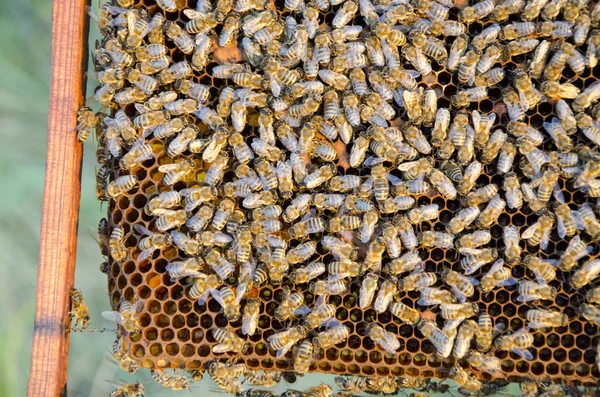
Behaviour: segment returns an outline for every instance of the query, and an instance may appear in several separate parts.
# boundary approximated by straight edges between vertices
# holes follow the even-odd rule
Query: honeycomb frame
[[[181,282],[171,282],[165,268],[169,261],[185,259],[185,255],[174,247],[153,254],[150,259],[136,264],[138,236],[132,235],[132,225],[137,222],[149,228],[153,219],[144,213],[143,208],[152,196],[169,188],[160,184],[163,174],[158,171],[157,166],[175,161],[156,150],[153,157],[130,171],[139,178],[138,186],[109,203],[108,211],[109,229],[120,224],[128,235],[126,242],[128,256],[121,264],[109,259],[108,288],[112,307],[116,311],[122,299],[130,301],[137,297],[145,302],[140,316],[142,327],[141,333],[127,336],[125,346],[129,354],[145,368],[175,368],[198,369],[210,360],[230,358],[231,354],[213,354],[211,348],[216,343],[208,330],[214,326],[225,327],[228,323],[217,302],[211,298],[202,307],[185,296],[186,286]],[[354,280],[345,296],[331,296],[330,303],[336,304],[336,318],[350,328],[350,335],[346,341],[326,350],[315,348],[318,358],[309,370],[327,373],[372,376],[416,376],[446,378],[455,361],[452,357],[444,359],[435,356],[433,346],[416,327],[402,323],[388,312],[377,314],[373,309],[363,310],[358,308],[359,283]],[[584,300],[585,291],[574,291],[565,281],[565,274],[558,269],[558,279],[549,283],[557,289],[557,298],[548,308],[561,311],[569,316],[568,326],[554,328],[547,332],[535,332],[534,360],[528,362],[511,352],[501,351],[493,352],[502,362],[502,370],[510,382],[527,378],[544,380],[558,376],[577,384],[597,384],[600,374],[596,363],[596,347],[600,341],[600,333],[596,325],[584,323],[578,319],[577,308]],[[269,335],[284,329],[285,325],[276,320],[273,315],[282,294],[282,286],[261,285],[255,292],[262,303],[257,334],[248,337],[249,349],[238,361],[245,362],[250,369],[293,371],[292,352],[278,360],[266,341]],[[518,294],[515,287],[502,287],[484,295],[477,289],[472,300],[489,313],[496,323],[501,322],[514,331],[525,325],[525,312],[531,306],[516,301]],[[438,107],[451,107],[450,98],[457,90],[456,77],[432,61],[434,73],[419,79],[419,85],[434,88],[439,95]],[[490,230],[492,235],[491,248],[503,248],[502,227],[511,224],[518,226],[520,231],[535,222],[538,216],[527,207],[517,211],[505,209]],[[444,226],[459,209],[458,200],[446,200],[433,190],[424,195],[415,197],[417,206],[433,203],[440,205],[440,217],[434,222],[423,222],[416,230],[444,230]],[[506,131],[507,115],[500,90],[509,83],[506,76],[499,86],[489,89],[489,98],[471,105],[468,110],[476,109],[485,114],[494,111],[498,115],[494,127]],[[387,354],[363,333],[366,323],[376,319],[387,330],[399,335],[401,347],[396,355]],[[440,273],[445,268],[458,269],[459,256],[456,250],[436,248],[420,253],[428,271]],[[533,253],[545,258],[556,258],[568,245],[553,229],[549,246],[546,253],[521,241],[523,254]],[[539,103],[534,110],[526,113],[525,122],[537,128],[554,116],[550,103]],[[207,104],[213,104],[227,81],[212,78],[207,72],[216,63],[212,61],[195,81],[211,86],[211,98]],[[573,84],[583,89],[595,81],[600,74],[600,65],[592,69],[586,68],[584,76],[577,76],[566,66],[564,77],[575,77]],[[570,187],[562,177],[559,182],[568,204],[580,205],[593,199]],[[502,183],[502,176],[495,173],[494,164],[486,164],[477,184]],[[197,179],[206,167],[200,163],[194,173],[172,187],[177,190],[198,185]],[[422,311],[429,309],[417,306],[418,292],[400,293],[401,302]],[[518,69],[524,61],[524,56],[515,56],[503,63],[502,67],[508,72]],[[512,267],[513,276],[534,278],[521,264]],[[136,7],[146,7],[151,13],[160,11],[153,1],[136,1]],[[246,139],[252,139],[256,118],[249,114],[249,125],[244,132]],[[472,23],[467,25],[470,34],[478,34],[487,24]],[[295,287],[304,292],[306,304],[311,304],[315,299],[305,285]],[[362,175],[366,172],[338,165],[338,172]],[[187,21],[185,16],[174,13],[164,13],[168,20]],[[320,13],[320,22],[330,22],[336,6],[327,14]],[[326,264],[332,259],[319,244],[317,250]],[[576,144],[589,142],[579,133],[571,136]],[[241,319],[228,325],[240,335]],[[112,177],[118,176],[118,162],[112,162]],[[393,105],[401,119],[406,111]],[[233,172],[227,171],[224,183],[234,177]],[[282,1],[277,0],[273,7],[282,10]],[[474,372],[480,377],[491,379],[490,375]],[[132,106],[126,106],[125,113],[132,114]],[[469,367],[465,359],[459,361],[462,366]],[[299,241],[291,240],[290,247],[297,245]],[[174,47],[171,42],[167,42],[172,54]],[[546,141],[543,147],[547,148],[553,143]],[[196,1],[189,0],[188,8]],[[154,137],[149,143],[158,143]],[[452,7],[451,14],[459,11]]]

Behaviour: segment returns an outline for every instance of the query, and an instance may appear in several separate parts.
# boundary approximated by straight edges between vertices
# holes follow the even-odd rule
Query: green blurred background
[[[0,6],[0,126],[3,142],[0,146],[0,178],[3,189],[0,200],[0,277],[4,286],[0,290],[0,396],[21,396],[26,394],[30,361],[32,330],[34,315],[41,208],[44,176],[51,55],[51,0],[1,0]],[[133,376],[126,375],[107,359],[114,337],[113,333],[72,333],[69,363],[68,395],[73,396],[108,396],[112,386],[106,381],[119,380],[145,382],[148,396],[171,396],[176,394],[151,382],[148,371],[141,371]],[[99,314],[108,308],[105,276],[97,269],[102,259],[89,230],[94,229],[105,211],[95,199],[93,142],[91,138],[85,145],[82,178],[82,194],[79,222],[79,237],[75,285],[82,290],[92,316],[92,327],[112,327]],[[272,390],[280,393],[288,387],[302,390],[322,382],[333,384],[332,376],[310,375],[297,384],[287,385],[283,382]],[[193,385],[193,394],[217,395],[216,386],[209,380]],[[94,80],[89,78],[88,97],[93,92]],[[91,27],[91,40],[97,36],[97,28]],[[511,390],[515,396],[520,394],[517,384]]]

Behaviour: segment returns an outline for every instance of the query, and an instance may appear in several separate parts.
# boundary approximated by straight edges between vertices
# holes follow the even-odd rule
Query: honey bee
[[[344,325],[338,325],[321,332],[313,339],[313,344],[318,347],[324,349],[331,347],[337,344],[342,342],[348,338],[349,334],[348,328]]]
[[[313,262],[304,267],[296,269],[290,276],[291,281],[296,284],[301,284],[306,283],[314,279],[324,273],[326,269],[324,264],[321,262]]]
[[[456,299],[455,298],[450,291],[442,290],[438,288],[430,287],[424,287],[419,290],[421,296],[417,303],[418,305],[425,306],[429,306],[434,305],[455,303]]]
[[[368,336],[376,343],[380,346],[388,353],[394,355],[400,347],[400,341],[392,333],[385,330],[380,326],[376,324],[368,324],[366,331]]]
[[[453,241],[454,235],[442,232],[426,231],[419,234],[419,239],[421,247],[428,248],[437,247],[449,249],[454,247]]]
[[[140,331],[141,327],[139,316],[143,308],[143,301],[137,300],[132,304],[127,301],[121,301],[118,311],[105,311],[101,313],[103,317],[108,320],[116,323],[123,328],[124,331],[131,334],[135,334]]]
[[[509,350],[527,360],[533,360],[533,355],[526,349],[534,345],[533,344],[534,338],[532,334],[528,333],[528,328],[523,328],[518,331],[510,335],[503,336],[499,338],[495,341],[495,345],[499,350],[503,350],[507,351]]]
[[[331,179],[334,175],[334,168],[328,165],[324,165],[312,173],[306,176],[303,181],[304,186],[308,189],[313,189],[321,185]]]
[[[478,319],[478,327],[475,336],[480,350],[489,350],[492,343],[493,338],[506,327],[503,323],[499,323],[494,326],[492,319],[487,313],[481,313]]]
[[[459,17],[462,22],[468,23],[472,22],[476,20],[480,20],[486,17],[491,14],[494,10],[495,5],[493,1],[489,0],[484,1],[480,2],[473,5],[465,8],[459,13]]]
[[[309,284],[309,291],[314,294],[318,295],[329,294],[340,294],[346,291],[348,287],[347,283],[343,280],[330,281],[318,280]]]
[[[573,288],[580,288],[588,284],[597,277],[600,273],[600,260],[596,259],[592,259],[587,262],[578,270],[571,276],[570,283]]]
[[[472,278],[464,276],[450,269],[446,269],[442,274],[442,279],[449,285],[456,296],[460,303],[464,303],[466,299],[474,294],[474,287],[480,283],[478,281]]]
[[[132,189],[135,188],[138,183],[138,178],[134,175],[123,175],[110,182],[106,190],[106,194],[111,198],[115,199],[117,197],[126,193]]]
[[[143,397],[145,390],[143,385],[138,382],[137,383],[125,384],[126,383],[112,384],[117,387],[110,393],[110,397]]]
[[[568,322],[568,316],[562,313],[548,310],[536,309],[531,309],[526,312],[525,318],[530,322],[527,325],[527,327],[535,329],[540,328],[553,327],[557,327],[566,326]]]
[[[269,336],[267,340],[271,348],[276,350],[277,358],[284,356],[290,348],[307,335],[307,329],[302,326],[296,326],[274,334]]]
[[[587,245],[577,234],[571,239],[567,248],[561,256],[560,259],[560,268],[564,271],[568,271],[572,269],[577,263],[580,259],[592,252],[592,247]]]
[[[222,328],[212,328],[211,332],[214,338],[218,344],[212,347],[213,353],[222,353],[229,352],[240,353],[244,353],[247,348],[247,343],[241,338],[233,331],[228,329]]]
[[[276,318],[280,321],[284,321],[296,315],[308,314],[309,308],[306,306],[302,306],[304,302],[304,296],[301,292],[296,292],[292,293],[288,287],[284,287],[282,301],[276,310],[275,314]]]
[[[404,323],[415,325],[419,323],[421,318],[419,311],[411,308],[401,302],[395,301],[397,302],[391,302],[388,307],[389,311],[395,316],[397,317]]]
[[[451,180],[447,177],[440,171],[436,169],[432,169],[428,174],[428,178],[431,183],[438,191],[444,198],[452,200],[456,198],[457,191],[453,184]]]
[[[521,236],[522,239],[527,240],[528,244],[533,246],[540,245],[541,249],[544,250],[547,248],[549,240],[550,230],[554,224],[555,216],[552,214],[548,213],[542,215],[535,223],[524,231]]]
[[[435,273],[425,272],[420,273],[412,274],[403,278],[398,281],[398,290],[407,292],[422,289],[420,288],[428,287],[432,286],[437,280],[437,276]]]
[[[449,375],[453,381],[457,383],[460,388],[459,390],[463,390],[469,394],[478,392],[483,386],[482,382],[465,370],[458,366],[454,366],[451,370]]]
[[[366,377],[355,376],[349,377],[344,377],[338,376],[334,378],[336,384],[341,390],[356,393],[364,392],[367,387],[367,382],[368,378]]]
[[[295,355],[294,362],[294,369],[300,373],[304,373],[308,371],[314,360],[314,346],[311,341],[307,339],[302,342],[298,348]]]
[[[497,287],[504,286],[511,286],[516,284],[516,280],[511,276],[511,270],[504,266],[504,262],[501,258],[494,262],[494,263],[490,269],[481,279],[480,285],[483,292],[487,293]]]
[[[450,338],[449,336],[436,326],[435,322],[422,320],[417,326],[423,335],[430,341],[437,351],[440,356],[445,358],[450,356],[453,346],[454,338]]]
[[[597,324],[596,325],[600,324],[600,309],[597,307],[593,305],[588,304],[584,304],[580,309],[579,311],[581,316],[589,321],[593,324]]]
[[[462,359],[469,352],[471,341],[475,335],[478,328],[477,323],[472,320],[465,320],[461,325],[458,331],[452,354],[456,359]]]
[[[498,376],[502,374],[501,365],[501,360],[494,356],[489,355],[485,355],[479,352],[471,351],[467,357],[467,360],[471,366],[475,368],[480,371],[488,373],[494,376]]]
[[[88,308],[83,299],[83,295],[79,289],[73,288],[70,291],[70,310],[68,314],[69,316],[69,324],[75,319],[74,325],[72,329],[80,325],[82,331],[87,329],[91,321]]]
[[[520,302],[525,302],[541,300],[553,300],[556,296],[556,289],[548,285],[539,284],[535,282],[526,280],[520,280],[518,286],[519,296],[516,300]]]

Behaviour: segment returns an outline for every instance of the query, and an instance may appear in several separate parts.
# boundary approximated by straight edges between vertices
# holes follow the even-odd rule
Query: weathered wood
[[[39,263],[33,345],[28,395],[37,397],[66,395],[69,336],[66,332],[70,290],[73,285],[76,255],[78,214],[80,197],[80,182],[82,147],[75,139],[76,112],[83,102],[84,78],[84,69],[87,64],[87,26],[84,0],[53,0],[52,70],[48,130],[47,166],[46,170],[41,227]]]

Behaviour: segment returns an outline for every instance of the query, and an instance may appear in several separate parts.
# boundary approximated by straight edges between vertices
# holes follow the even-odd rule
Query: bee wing
[[[192,194],[195,189],[196,188],[185,188],[187,189],[183,189],[180,191],[179,192],[181,196],[186,197],[191,194]]]
[[[216,344],[212,349],[213,353],[224,353],[229,351],[230,350],[226,345],[220,344]]]
[[[139,234],[144,235],[150,236],[154,234],[154,233],[151,232],[145,227],[140,224],[134,224],[134,228]]]
[[[467,297],[466,296],[462,291],[453,285],[451,285],[451,288],[460,303],[464,303],[465,302]]]
[[[179,164],[177,163],[172,163],[170,164],[165,164],[158,167],[158,171],[162,173],[167,173],[170,171],[177,171],[179,168]]]
[[[462,276],[466,279],[474,286],[475,286],[479,285],[479,281],[475,278],[474,277]]]
[[[326,328],[331,328],[336,327],[342,325],[338,320],[333,317],[329,317],[321,322],[321,326],[325,327]]]
[[[215,290],[211,290],[210,292],[213,297],[222,307],[226,306],[226,305],[221,296],[221,294],[219,290],[213,289]]]
[[[557,216],[557,228],[558,234],[561,239],[565,237],[566,235],[566,229],[563,218]]]
[[[144,306],[144,302],[140,300],[137,300],[132,306],[132,312],[134,316],[135,316],[141,312]]]
[[[277,350],[276,355],[277,358],[280,358],[284,356],[289,350],[293,345],[293,343],[288,343],[283,347]]]
[[[342,280],[350,276],[350,274],[348,273],[338,273],[336,274],[330,274],[328,278],[329,283],[330,282]]]
[[[209,295],[214,289],[210,289],[206,291],[198,298],[198,300],[197,301],[199,305],[201,305],[205,304],[207,299]]]
[[[151,109],[145,105],[144,104],[136,103],[134,105],[136,110],[141,114],[143,114],[151,111]]]
[[[520,295],[517,297],[517,301],[522,303],[536,300],[537,298],[537,296],[527,295]]]
[[[580,213],[577,211],[571,211],[571,215],[574,222],[578,230],[583,230],[584,228],[583,218],[582,218]],[[579,238],[579,236],[574,237],[577,238]]]
[[[540,245],[541,249],[545,251],[547,248],[549,243],[550,237],[550,230],[546,230],[540,242]]]
[[[538,223],[537,222],[530,226],[521,234],[521,238],[524,239],[528,239],[532,237],[534,235],[538,225]]]
[[[447,320],[444,325],[444,331],[453,330],[457,328],[465,319],[464,317],[463,317],[452,320]]]
[[[562,190],[557,182],[554,186],[553,189],[553,195],[556,200],[561,203],[565,203],[565,199]]]
[[[517,280],[514,278],[511,277],[505,280],[500,283],[503,286],[512,286],[517,284]]]
[[[204,15],[203,13],[196,10],[190,9],[184,9],[183,12],[189,19],[200,19],[204,17]]]
[[[273,75],[269,75],[270,83],[270,88],[272,93],[275,98],[277,98],[281,95],[282,85]]]
[[[131,10],[127,12],[127,24],[129,32],[134,32],[135,28],[135,25],[137,21],[135,12],[132,10]]]
[[[529,102],[526,97],[523,91],[519,91],[518,93],[519,97],[519,102],[522,109],[526,112],[529,108]]]
[[[411,161],[409,162],[403,163],[397,166],[397,169],[401,171],[407,171],[414,167],[418,164],[418,161]]]
[[[245,283],[241,283],[237,288],[236,293],[235,302],[239,304],[245,295],[248,285]]]
[[[310,312],[310,308],[307,306],[302,306],[293,311],[293,313],[296,315],[306,315]]]
[[[102,317],[103,317],[107,320],[120,324],[122,323],[123,319],[122,315],[119,312],[115,311],[105,311],[103,312],[102,313]]]
[[[155,250],[155,248],[150,248],[150,249],[142,251],[138,256],[136,260],[138,263],[144,260],[150,256]],[[136,226],[138,225],[133,225]]]
[[[518,355],[527,360],[533,360],[533,356],[532,353],[525,349],[519,349],[515,347],[511,348],[512,352]]]
[[[418,71],[412,70],[402,70],[403,73],[405,73],[411,77],[416,78],[420,77],[421,75]]]
[[[529,328],[536,329],[549,327],[547,323],[539,322],[530,322],[527,324]]]
[[[440,303],[439,300],[431,299],[420,298],[417,302],[418,305],[423,306],[427,306],[436,305]]]
[[[481,253],[482,251],[482,249],[478,248],[474,248],[460,247],[458,250],[460,254],[467,256],[468,255],[477,255]]]

